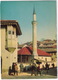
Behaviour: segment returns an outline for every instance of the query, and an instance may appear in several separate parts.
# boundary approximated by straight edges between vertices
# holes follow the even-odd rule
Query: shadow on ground
[[[44,75],[56,76],[57,76],[57,68],[55,67],[54,68],[50,68],[48,71],[48,72],[47,74],[47,70],[41,70],[41,74]],[[26,72],[31,74],[31,72],[30,71]]]

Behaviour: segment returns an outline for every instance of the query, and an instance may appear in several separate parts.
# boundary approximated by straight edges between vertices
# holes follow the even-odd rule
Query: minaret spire
[[[33,14],[37,14],[35,12],[35,5],[33,8]]]
[[[33,8],[33,21],[36,21],[36,17],[35,6]]]

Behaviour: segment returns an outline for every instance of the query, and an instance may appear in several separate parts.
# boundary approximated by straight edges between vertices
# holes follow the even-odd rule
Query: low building
[[[56,40],[46,40],[44,41],[40,44],[38,48],[50,54],[51,55],[51,59],[52,61],[56,61],[57,59],[57,45]]]
[[[32,50],[33,52],[32,47],[25,47],[20,50],[18,50],[18,63],[22,63],[21,62],[25,64],[29,63],[29,65],[32,61]],[[37,48],[38,60],[41,61],[43,64],[42,65],[47,62],[51,62],[51,55],[50,54],[45,52],[45,51],[38,49]]]
[[[17,50],[18,44],[17,46],[18,40],[17,39],[18,35],[21,35],[22,34],[21,31],[20,27],[17,21],[15,20],[0,20],[0,24],[1,28],[0,26],[1,36],[1,60],[2,70],[6,70],[10,67],[8,66],[11,66],[13,62],[17,62]]]

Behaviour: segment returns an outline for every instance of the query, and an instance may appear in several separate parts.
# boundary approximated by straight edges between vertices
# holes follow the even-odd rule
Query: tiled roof
[[[18,55],[31,55],[32,54],[32,50],[28,47],[24,47],[20,50],[18,50]]]
[[[39,56],[52,56],[50,54],[45,52],[45,51],[38,49],[37,48],[37,52]]]
[[[32,47],[26,47],[22,48],[22,49],[18,51],[18,55],[31,55],[32,53]],[[45,52],[45,51],[38,49],[37,48],[37,52],[39,56],[52,56],[50,54]]]

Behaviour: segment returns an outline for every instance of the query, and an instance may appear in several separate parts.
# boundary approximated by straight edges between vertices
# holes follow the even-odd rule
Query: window
[[[9,34],[11,34],[11,31],[9,31]]]
[[[8,58],[7,56],[6,58]]]
[[[12,34],[14,34],[14,31],[12,31]]]
[[[45,61],[47,61],[47,58],[45,58]]]

